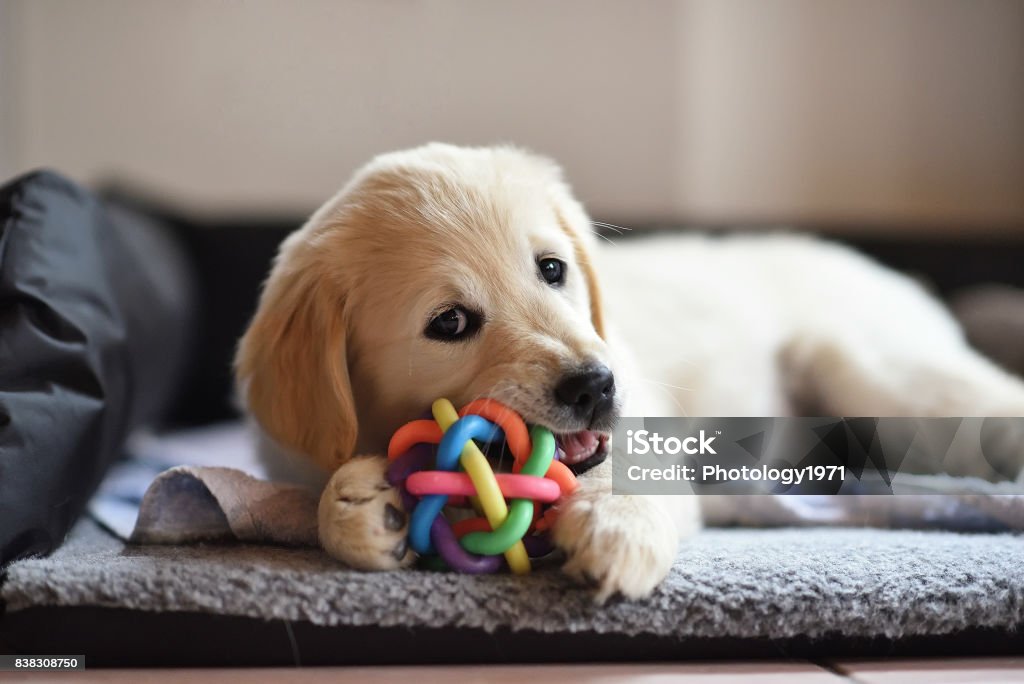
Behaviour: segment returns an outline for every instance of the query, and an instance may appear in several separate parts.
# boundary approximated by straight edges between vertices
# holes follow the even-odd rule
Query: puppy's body
[[[676,236],[628,239],[615,246],[596,243],[587,218],[552,163],[508,148],[470,149],[433,145],[375,159],[283,245],[254,320],[240,346],[237,364],[242,393],[264,432],[277,472],[319,485],[331,475],[320,504],[320,536],[326,550],[353,566],[374,570],[411,563],[398,494],[385,484],[383,454],[391,431],[443,395],[459,404],[490,395],[557,433],[569,459],[588,457],[608,446],[604,435],[617,415],[780,415],[811,410],[820,415],[1024,415],[1024,386],[970,350],[949,315],[915,283],[840,247],[797,236],[729,237]],[[611,496],[608,462],[584,476],[582,489],[562,505],[553,539],[567,552],[566,572],[598,586],[598,595],[644,596],[665,576],[676,556],[678,542],[700,528],[696,497]],[[956,474],[990,475],[981,463],[947,463]]]
[[[781,234],[760,236],[712,237],[700,235],[632,239],[598,249],[607,318],[639,365],[628,383],[633,391],[626,415],[759,416],[800,414],[922,416],[1017,415],[1024,410],[1020,383],[969,349],[960,330],[945,308],[914,281],[840,246],[803,236]]]

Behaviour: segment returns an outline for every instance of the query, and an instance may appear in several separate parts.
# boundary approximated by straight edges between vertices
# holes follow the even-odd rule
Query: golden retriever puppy
[[[381,157],[370,164],[282,245],[254,318],[238,349],[237,372],[244,401],[267,438],[263,453],[275,476],[320,486],[333,474],[320,503],[320,537],[326,550],[353,567],[379,570],[407,565],[415,559],[405,543],[406,517],[396,492],[386,485],[384,452],[392,431],[425,411],[436,397],[447,397],[457,405],[485,395],[506,403],[529,421],[553,429],[569,464],[602,460],[608,452],[608,433],[619,413],[625,393],[614,375],[616,362],[604,337],[603,311],[592,259],[594,237],[589,219],[552,162],[511,148],[471,149],[434,145]],[[676,554],[679,535],[676,524],[656,499],[610,496],[607,467],[600,469],[565,506],[553,537],[568,554],[567,572],[600,585],[602,593],[646,594],[666,574]],[[685,531],[692,532],[698,523],[696,504],[691,504]],[[653,566],[634,573],[639,563]]]
[[[274,477],[321,487],[320,541],[328,552],[356,569],[405,567],[415,559],[405,543],[407,515],[386,479],[384,453],[392,431],[423,413],[438,396],[460,405],[486,395],[555,432],[567,463],[591,467],[579,491],[563,503],[552,537],[567,556],[565,572],[597,588],[597,597],[646,595],[668,574],[682,540],[700,529],[698,497],[611,495],[608,433],[619,415],[785,415],[798,405],[815,406],[821,415],[1024,415],[1024,386],[970,350],[949,315],[914,283],[842,248],[799,237],[710,238],[695,236],[642,239],[598,248],[588,217],[553,162],[510,147],[464,148],[436,144],[377,157],[283,243],[235,362],[240,392],[264,437],[262,453]],[[974,473],[975,463],[951,468]]]

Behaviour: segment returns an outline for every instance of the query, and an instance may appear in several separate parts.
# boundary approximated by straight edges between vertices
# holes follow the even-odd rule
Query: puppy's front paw
[[[386,481],[387,461],[383,457],[355,457],[337,470],[328,483],[321,497],[318,512],[319,537],[322,546],[329,554],[353,568],[364,570],[383,570],[394,569],[412,564],[416,557],[407,544],[407,515],[402,509],[399,492]]]
[[[555,544],[567,553],[568,559],[562,570],[578,581],[596,586],[596,600],[601,603],[614,594],[621,594],[628,598],[640,598],[649,594],[667,575],[677,554],[679,542],[676,524],[664,509],[647,497],[611,494],[599,491],[579,491],[564,503],[552,531]]]

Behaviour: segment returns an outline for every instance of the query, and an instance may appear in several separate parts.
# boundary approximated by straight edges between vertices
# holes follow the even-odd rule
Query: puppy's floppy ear
[[[561,229],[572,241],[575,259],[581,269],[588,291],[592,325],[599,336],[605,340],[604,320],[601,296],[596,273],[591,255],[595,240],[590,228],[591,223],[582,206],[568,194],[568,189],[564,187],[555,193],[556,201],[555,207]]]
[[[575,231],[569,227],[563,218],[561,222],[563,231],[569,236],[573,243],[576,262],[580,266],[588,291],[592,325],[599,336],[605,340],[604,320],[601,296],[596,274],[588,248],[584,241]]]
[[[337,282],[325,274],[309,246],[309,237],[300,231],[285,241],[262,294],[257,312],[240,343],[235,363],[240,388],[249,410],[269,436],[282,446],[309,457],[326,470],[333,471],[352,456],[357,436],[357,422],[346,357],[346,333],[345,296]]]

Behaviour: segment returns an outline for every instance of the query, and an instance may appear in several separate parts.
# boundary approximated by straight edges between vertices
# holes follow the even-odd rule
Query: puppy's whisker
[[[598,222],[592,222],[593,226],[602,227],[610,230],[622,236],[623,232],[616,227],[605,224]]]
[[[515,389],[515,386],[510,380],[504,379],[493,384],[474,396],[470,401],[474,401],[487,398],[497,399],[496,395],[507,389]]]
[[[506,443],[503,442],[500,447],[497,461],[497,465],[496,470],[501,471],[504,464],[505,459],[507,452]]]
[[[673,402],[680,412],[683,417],[689,417],[688,413],[674,393],[669,389],[671,388],[689,391],[696,391],[692,388],[686,388],[664,383],[643,377],[635,373],[629,373],[625,375],[630,381],[635,380],[639,380],[649,382],[655,385],[655,389],[667,395],[669,399]]]
[[[590,231],[596,236],[604,240],[610,244],[614,246],[615,244],[611,239],[604,235],[596,231]]]
[[[627,231],[631,231],[632,228],[624,226],[618,224],[614,224],[606,221],[592,220],[591,223],[597,225],[604,226],[621,230]]]
[[[654,386],[669,395],[669,397],[676,406],[676,407],[683,416],[683,418],[689,418],[689,415],[684,408],[678,397],[670,391],[668,387],[662,387],[659,383]]]
[[[592,224],[598,226],[603,227],[614,230],[622,234],[622,231],[632,231],[632,228],[623,226],[601,221],[591,221]]]
[[[685,391],[695,391],[694,388],[684,387],[662,382],[648,378],[643,377],[639,376],[635,376],[635,379],[639,379],[639,380],[652,383],[666,387],[680,390]]]

